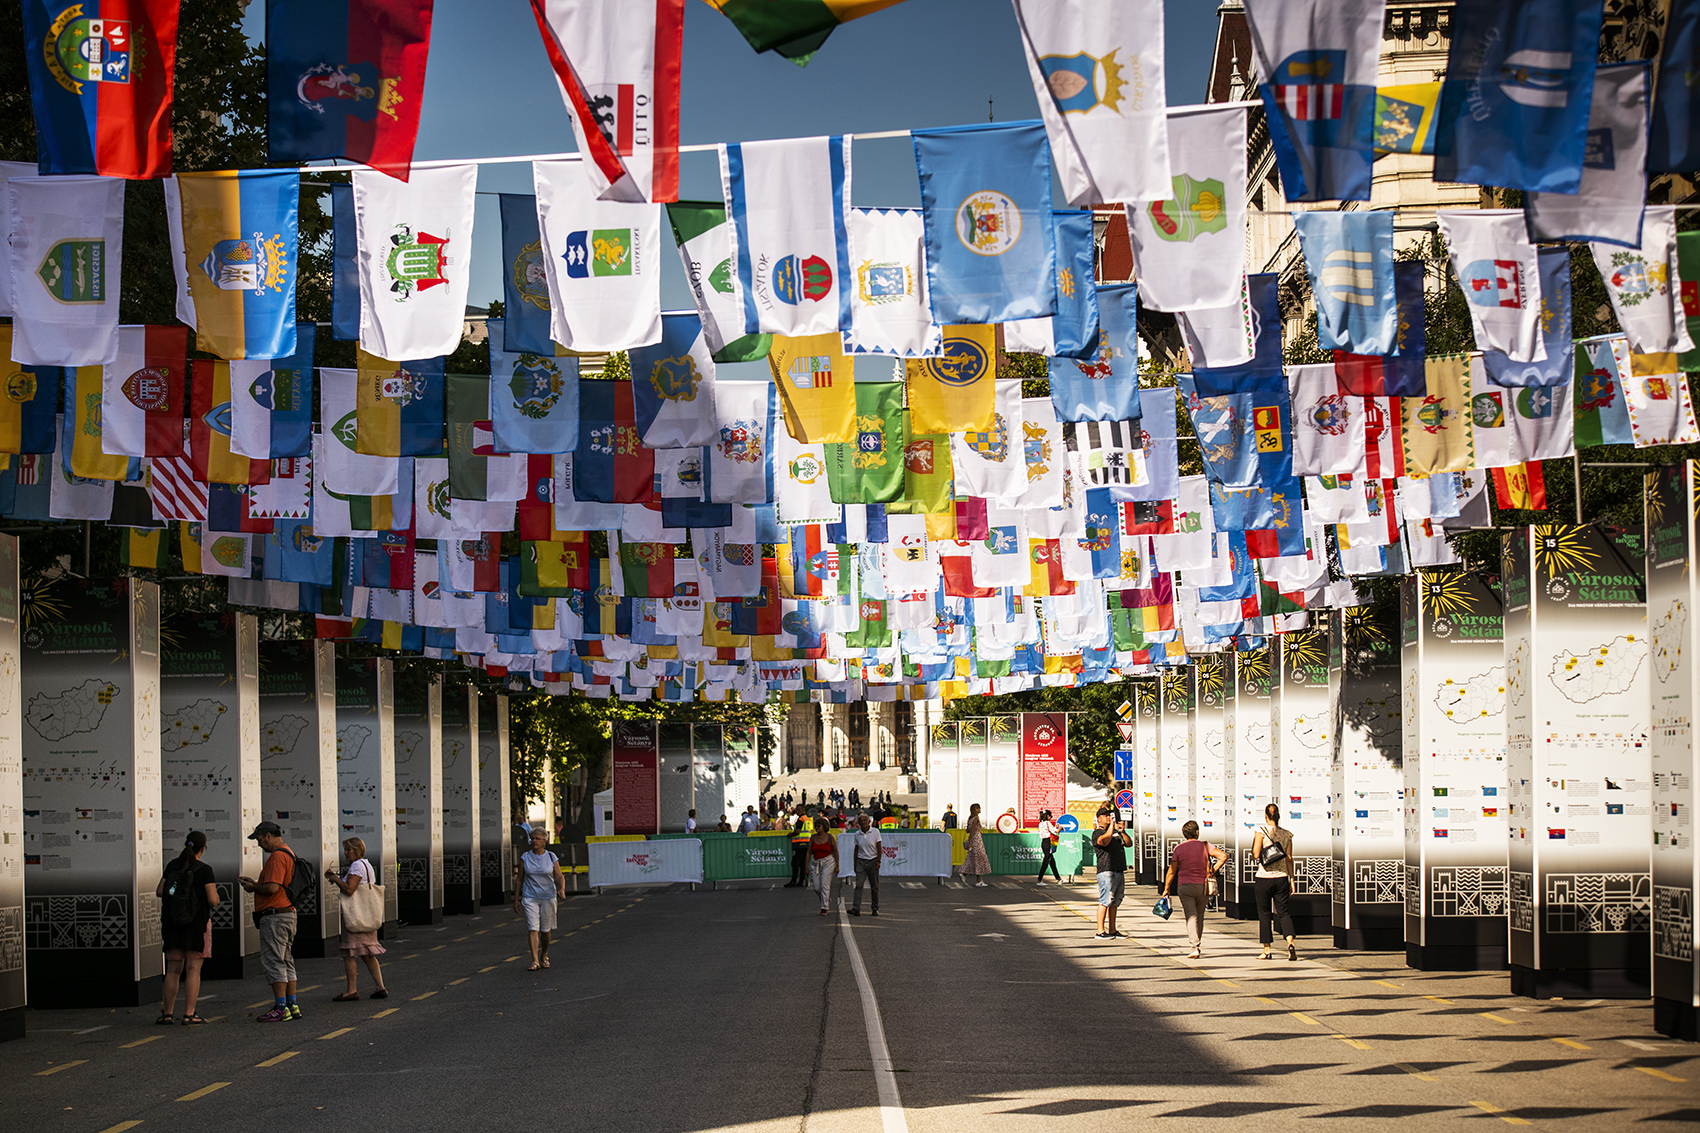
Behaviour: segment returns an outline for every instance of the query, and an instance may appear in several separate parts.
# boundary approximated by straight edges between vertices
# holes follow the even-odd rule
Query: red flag
[[[231,416],[229,362],[210,360],[195,360],[190,365],[190,454],[196,479],[206,482],[242,484],[269,484],[272,464],[269,459],[249,459],[234,453],[230,448]]]
[[[553,455],[529,455],[527,463],[528,474],[526,496],[516,504],[517,522],[520,538],[527,541],[560,541],[553,526],[554,508]]]
[[[1495,488],[1496,500],[1500,508],[1527,510],[1546,510],[1545,488],[1541,461],[1532,461],[1517,465],[1492,469],[1491,474]]]
[[[959,555],[941,553],[939,559],[941,566],[945,591],[949,597],[978,598],[991,597],[996,593],[995,589],[977,586],[972,579],[971,556],[965,553]]]

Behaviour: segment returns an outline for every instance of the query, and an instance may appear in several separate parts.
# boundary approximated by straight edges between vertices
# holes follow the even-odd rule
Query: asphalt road
[[[1188,962],[1182,924],[1149,916],[1150,890],[1131,887],[1121,941],[1093,940],[1089,887],[1033,889],[1006,878],[985,889],[888,879],[880,918],[819,917],[812,894],[754,881],[707,891],[623,890],[565,900],[551,970],[527,972],[523,929],[506,910],[400,931],[385,960],[391,999],[331,1004],[342,983],[339,959],[302,964],[302,1022],[256,1025],[271,999],[260,978],[206,983],[200,1011],[219,1020],[203,1028],[154,1027],[155,1009],[29,1012],[27,1038],[0,1047],[1,1128],[20,1133],[107,1133],[277,1128],[305,1132],[555,1130],[1051,1130],[1064,1118],[1100,1126],[1162,1116],[1165,1130],[1220,1129],[1222,1118],[1245,1119],[1262,1129],[1383,1128],[1397,1121],[1439,1129],[1458,1119],[1562,1129],[1671,1129],[1700,1121],[1700,1048],[1659,1037],[1646,1002],[1538,1002],[1510,997],[1504,974],[1424,974],[1404,968],[1402,954],[1336,952],[1318,937],[1299,962],[1258,962],[1252,927],[1210,918],[1204,960]]]

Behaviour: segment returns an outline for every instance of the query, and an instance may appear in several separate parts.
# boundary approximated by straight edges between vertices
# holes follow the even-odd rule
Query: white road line
[[[840,901],[838,911],[841,932],[858,986],[879,1102],[884,1133],[909,1133],[906,1122],[877,1002],[868,974],[848,920],[844,904]]]

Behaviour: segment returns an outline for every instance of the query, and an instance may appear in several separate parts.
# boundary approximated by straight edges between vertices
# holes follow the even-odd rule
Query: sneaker
[[[1095,934],[1094,939],[1103,940],[1114,939],[1116,934],[1105,932],[1100,932]]]
[[[1047,887],[1048,883],[1041,880],[1036,882],[1036,887]]]
[[[974,887],[989,887],[989,884],[983,881],[976,882]]]
[[[265,1023],[288,1021],[291,1017],[288,1008],[279,1006],[256,1018],[256,1022]]]
[[[297,1004],[290,1004],[287,1009],[287,1018],[292,1021],[299,1020],[303,1018],[302,1012]]]

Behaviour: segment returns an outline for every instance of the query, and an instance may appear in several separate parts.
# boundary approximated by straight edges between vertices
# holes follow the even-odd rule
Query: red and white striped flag
[[[204,522],[208,519],[208,485],[195,479],[192,461],[185,457],[152,457],[148,462],[147,490],[156,519]]]

